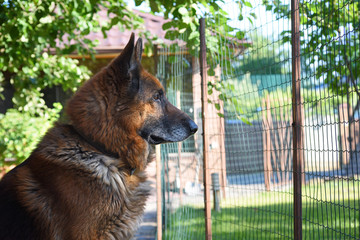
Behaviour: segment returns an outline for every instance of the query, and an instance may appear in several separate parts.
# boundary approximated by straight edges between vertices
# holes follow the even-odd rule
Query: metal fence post
[[[299,0],[291,0],[291,11],[292,51],[292,102],[293,122],[292,126],[293,130],[293,175],[294,197],[294,239],[298,240],[302,239],[302,200],[301,196],[302,176],[302,156],[303,158],[302,150],[303,148],[301,127],[302,127],[301,105],[301,101],[300,60],[300,27],[299,4]]]
[[[156,155],[156,180],[157,200],[157,240],[161,240],[162,238],[162,207],[161,180],[161,167],[162,169],[161,162],[161,152],[160,145],[156,145],[155,149]]]
[[[202,99],[202,116],[203,138],[203,156],[204,186],[205,192],[204,196],[205,210],[205,222],[206,240],[212,240],[211,217],[210,187],[210,175],[208,163],[208,145],[207,126],[206,122],[208,102],[207,101],[208,97],[207,96],[207,69],[206,54],[205,31],[205,19],[201,18],[199,22],[200,24],[200,71],[201,75]]]

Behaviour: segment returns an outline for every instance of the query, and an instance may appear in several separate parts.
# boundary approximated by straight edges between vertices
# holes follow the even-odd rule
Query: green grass
[[[212,212],[212,227],[213,239],[247,239],[293,239],[293,207],[292,200],[293,198],[292,189],[287,189],[268,192],[257,193],[247,197],[228,198],[221,203],[221,212]],[[336,182],[334,181],[325,182],[308,185],[302,189],[303,223],[303,239],[313,240],[318,239],[360,239],[360,185],[359,180],[341,180]],[[167,227],[164,234],[164,239],[204,239],[205,230],[204,219],[204,209],[197,206],[184,206],[179,208],[173,213],[168,215]]]

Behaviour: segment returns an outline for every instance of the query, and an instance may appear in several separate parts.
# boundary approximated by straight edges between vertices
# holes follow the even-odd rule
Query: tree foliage
[[[239,66],[236,66],[236,71],[243,74],[249,72],[253,74],[259,75],[278,74],[283,74],[288,73],[288,70],[284,64],[283,58],[284,59],[288,58],[288,52],[281,48],[280,42],[275,41],[266,37],[262,36],[259,32],[255,31],[255,32],[249,35],[248,37],[251,44],[245,51],[243,55],[239,56]]]
[[[89,77],[89,71],[83,66],[79,66],[77,60],[64,57],[65,55],[76,51],[79,55],[90,54],[94,53],[93,47],[98,43],[88,39],[87,35],[91,32],[103,31],[104,35],[114,25],[119,23],[128,28],[135,26],[143,21],[127,8],[123,1],[106,1],[92,0],[88,1],[70,0],[42,0],[38,1],[8,0],[0,4],[0,81],[6,81],[11,83],[15,91],[13,101],[15,108],[26,111],[28,110],[34,113],[45,108],[41,101],[42,97],[41,90],[56,85],[62,86],[64,90],[74,90],[85,80]],[[108,15],[113,14],[110,22],[100,22],[97,14],[103,8],[107,9]],[[28,101],[36,103],[29,106]]]
[[[237,119],[242,121],[245,123],[250,124],[250,121],[259,120],[258,109],[262,104],[262,97],[258,88],[258,85],[251,82],[250,73],[246,73],[241,80],[237,79],[229,79],[225,81],[220,85],[223,90],[219,89],[219,91],[222,91],[220,98],[224,101],[224,107],[228,119]]]
[[[8,110],[6,114],[0,114],[0,167],[2,167],[8,163],[10,164],[19,163],[27,158],[40,139],[47,130],[58,118],[59,113],[62,108],[61,104],[54,104],[54,108],[48,110],[45,115],[39,116],[34,116],[32,113],[24,111],[20,111],[13,109]]]
[[[330,1],[319,0],[315,1],[300,1],[300,22],[302,30],[301,33],[301,54],[303,66],[308,70],[303,73],[310,76],[313,75],[317,78],[317,84],[328,87],[333,93],[341,96],[345,96],[352,92],[356,92],[358,100],[355,109],[358,109],[360,96],[359,92],[360,82],[360,70],[359,66],[360,44],[359,26],[360,18],[359,12],[360,6],[360,1],[348,1],[344,0]],[[278,0],[270,2],[265,0],[264,2],[267,6],[267,11],[272,11],[280,17],[290,18],[290,6],[285,4]],[[282,33],[284,44],[291,41],[291,31],[284,31]]]

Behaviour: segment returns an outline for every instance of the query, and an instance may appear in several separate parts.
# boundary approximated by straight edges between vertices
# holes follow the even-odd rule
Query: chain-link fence
[[[251,1],[252,7],[241,9],[242,20],[233,20],[233,27],[244,34],[243,40],[235,40],[220,34],[209,26],[210,32],[219,39],[217,52],[207,50],[208,75],[203,76],[207,84],[201,84],[201,61],[188,53],[183,45],[186,38],[180,39],[176,48],[159,49],[158,76],[166,87],[167,95],[173,104],[183,109],[196,121],[200,128],[197,134],[183,143],[166,144],[161,147],[162,159],[162,199],[163,239],[203,239],[210,231],[213,239],[360,239],[360,190],[359,91],[360,69],[359,2],[338,0],[333,1],[301,1],[291,7],[289,1]],[[236,2],[225,2],[223,9],[232,17],[240,15]],[[206,210],[209,206],[204,199],[210,199],[211,218],[206,220]],[[208,98],[202,102],[201,92],[206,85]],[[206,117],[202,115],[204,103],[207,111]],[[205,136],[208,142],[204,149],[203,140]],[[298,13],[299,23],[293,20]],[[203,122],[207,132],[201,130]],[[210,177],[205,185],[206,173]],[[208,167],[204,168],[204,156]],[[207,188],[211,196],[206,196]],[[300,55],[296,50],[299,46]],[[299,41],[294,41],[298,35]]]

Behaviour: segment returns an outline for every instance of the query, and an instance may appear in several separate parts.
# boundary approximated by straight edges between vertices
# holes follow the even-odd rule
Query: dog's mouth
[[[151,135],[151,133],[148,138],[148,142],[151,144],[155,144],[153,145],[160,144],[165,142],[167,141],[163,138],[155,135]]]

